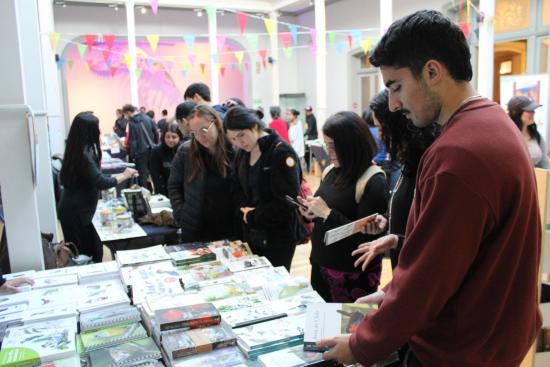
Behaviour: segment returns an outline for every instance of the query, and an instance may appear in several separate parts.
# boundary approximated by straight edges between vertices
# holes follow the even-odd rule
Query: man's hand
[[[377,304],[379,307],[383,301],[385,296],[385,292],[383,291],[378,291],[376,292],[363,297],[358,298],[355,302],[356,303]]]
[[[1,286],[0,287],[0,291],[7,293],[17,293],[20,291],[18,287],[25,284],[32,285],[30,286],[34,285],[34,280],[33,280],[29,278],[20,278],[18,279],[5,280],[7,281]]]
[[[350,334],[347,334],[317,341],[317,346],[323,347],[327,347],[332,348],[323,353],[323,360],[334,360],[339,362],[345,365],[349,365],[353,364],[357,362],[354,357],[349,346]]]

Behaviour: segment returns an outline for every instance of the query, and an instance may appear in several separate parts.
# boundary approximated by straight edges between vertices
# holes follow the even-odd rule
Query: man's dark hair
[[[180,120],[183,118],[187,119],[191,112],[197,105],[195,102],[191,101],[187,101],[187,102],[180,103],[176,108],[175,115],[176,120]]]
[[[135,112],[137,108],[134,106],[130,104],[125,104],[122,108],[122,112],[124,113],[128,112],[133,113]]]
[[[161,112],[163,116],[167,116],[168,115],[168,111],[165,109],[164,108]]]
[[[281,114],[281,110],[279,106],[271,106],[270,109],[270,114],[273,119],[277,119],[279,118]]]
[[[211,96],[209,87],[206,84],[202,83],[194,83],[190,85],[189,85],[185,91],[184,95],[184,99],[192,98],[197,94],[204,100],[207,102],[211,102]]]
[[[462,30],[450,20],[439,12],[431,10],[422,10],[402,18],[393,23],[378,44],[369,59],[374,66],[387,66],[397,68],[409,68],[415,77],[419,77],[426,62],[431,59],[437,60],[445,66],[451,76],[458,81],[470,81],[472,77],[472,69],[470,61],[471,54]]]

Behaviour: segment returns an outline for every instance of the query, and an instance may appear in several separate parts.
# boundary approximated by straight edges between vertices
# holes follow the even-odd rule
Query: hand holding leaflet
[[[324,241],[327,246],[350,236],[357,233],[362,231],[365,226],[370,222],[374,221],[379,213],[375,213],[366,217],[333,229],[326,232],[325,233]]]

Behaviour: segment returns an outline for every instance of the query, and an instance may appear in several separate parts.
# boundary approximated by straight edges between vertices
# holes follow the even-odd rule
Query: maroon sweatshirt
[[[537,300],[537,279],[540,256],[541,228],[534,173],[525,144],[518,129],[498,105],[485,99],[478,99],[465,104],[453,115],[440,136],[424,155],[420,164],[415,196],[409,217],[405,242],[392,281],[387,287],[384,301],[377,312],[362,321],[357,332],[351,336],[350,346],[355,357],[366,366],[384,358],[408,341],[423,366],[518,366],[533,342],[541,324]]]

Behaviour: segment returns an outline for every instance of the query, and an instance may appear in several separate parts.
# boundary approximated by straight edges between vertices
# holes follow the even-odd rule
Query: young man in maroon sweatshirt
[[[380,67],[389,95],[390,110],[401,111],[420,128],[436,120],[442,127],[442,134],[425,153],[420,164],[414,201],[410,212],[405,242],[392,281],[385,289],[357,301],[379,303],[380,309],[363,320],[355,333],[321,341],[319,345],[331,348],[323,357],[347,363],[359,362],[366,366],[383,359],[406,343],[410,347],[401,366],[518,366],[533,343],[541,324],[537,301],[537,281],[540,253],[541,230],[534,174],[526,147],[518,130],[498,105],[477,95],[469,83],[472,75],[468,45],[460,29],[437,11],[419,11],[393,23],[370,57],[371,64]]]

